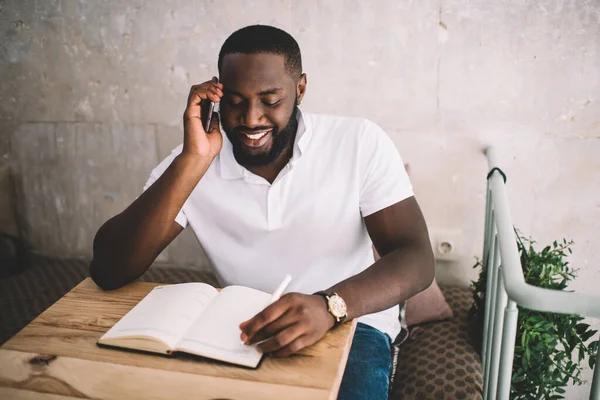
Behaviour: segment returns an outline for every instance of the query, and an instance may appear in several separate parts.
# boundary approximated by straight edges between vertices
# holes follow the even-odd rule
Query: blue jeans
[[[338,400],[383,400],[388,399],[389,383],[391,368],[391,344],[388,336],[377,329],[362,323],[358,323],[349,355],[338,396]]]

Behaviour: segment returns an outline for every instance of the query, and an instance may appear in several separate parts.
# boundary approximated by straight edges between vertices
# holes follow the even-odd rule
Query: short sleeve
[[[159,164],[151,173],[146,183],[143,188],[143,191],[146,191],[164,172],[175,158],[181,151],[182,146],[178,146],[180,147],[175,148],[172,153]],[[184,228],[186,228],[188,224],[188,220],[185,214],[185,208],[187,201],[186,202],[175,218],[175,222],[176,222]]]
[[[367,120],[366,127],[362,132],[361,143],[359,150],[359,164],[362,186],[361,186],[359,203],[361,212],[364,217],[374,213],[410,197],[414,195],[412,186],[401,157],[396,147],[386,132],[373,122]]]

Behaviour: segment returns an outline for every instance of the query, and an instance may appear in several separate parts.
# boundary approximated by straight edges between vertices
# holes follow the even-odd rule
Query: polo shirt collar
[[[221,126],[221,131],[223,139],[223,147],[219,155],[220,176],[224,179],[238,179],[243,178],[246,168],[238,164],[234,156],[231,142],[224,131]],[[312,130],[310,125],[300,108],[298,108],[297,118],[298,126],[294,145],[293,154],[290,163],[293,166],[305,151],[312,136]]]

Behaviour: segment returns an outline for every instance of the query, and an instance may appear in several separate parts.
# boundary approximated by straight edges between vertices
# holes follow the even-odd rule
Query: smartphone
[[[213,116],[213,112],[215,107],[215,103],[209,99],[201,101],[201,119],[203,127],[206,133],[208,133],[210,129],[211,121]],[[219,81],[217,79],[217,84]]]
[[[208,100],[201,100],[201,119],[204,130],[207,134],[209,132],[214,108],[214,101]]]

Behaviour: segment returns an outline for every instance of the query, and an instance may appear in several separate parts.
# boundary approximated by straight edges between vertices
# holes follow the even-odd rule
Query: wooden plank
[[[231,378],[267,382],[274,382],[293,385],[327,388],[333,383],[337,368],[333,372],[332,378],[327,382],[319,374],[326,370],[322,364],[322,358],[309,355],[295,355],[291,357],[278,359],[267,357],[256,371],[229,365],[213,360],[187,355],[180,355],[176,357],[170,357],[98,347],[95,343],[102,334],[97,332],[64,328],[49,328],[45,325],[31,324],[26,327],[16,336],[4,345],[2,349],[49,354],[126,365],[139,366],[211,376],[223,376]],[[303,354],[310,353],[306,350]],[[319,346],[324,345],[320,341]]]
[[[5,387],[0,387],[0,399],[21,400],[75,400],[78,398],[74,397],[66,396],[47,393],[38,392]]]
[[[40,354],[0,349],[0,360],[11,365],[9,369],[0,364],[0,386],[20,390],[48,393],[86,399],[146,399],[150,396],[154,399],[191,399],[198,400],[224,398],[233,400],[310,399],[329,399],[329,390],[233,379],[223,377],[207,376],[142,367],[107,363],[67,357],[50,358]]]
[[[136,282],[114,291],[102,291],[88,278],[52,306],[14,337],[3,345],[2,349],[53,355],[132,366],[152,368],[200,375],[295,386],[300,386],[337,391],[344,371],[356,322],[344,324],[327,334],[321,341],[291,357],[278,359],[267,357],[258,370],[251,370],[197,357],[183,355],[171,358],[134,352],[96,347],[97,340],[154,287],[157,283]],[[0,366],[7,360],[0,360]]]
[[[330,390],[329,400],[336,400],[338,396],[339,388],[340,388],[351,347],[353,339],[357,324],[356,319],[350,323],[347,323],[345,327],[349,327],[351,329],[346,336],[346,338],[342,352],[342,356],[340,361],[338,367],[337,373],[331,385]]]

